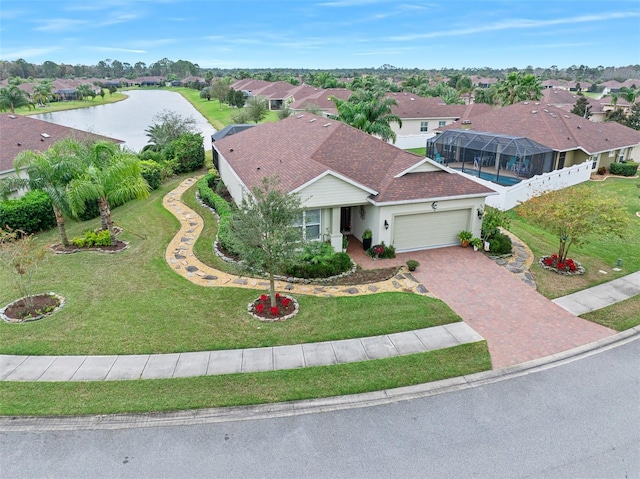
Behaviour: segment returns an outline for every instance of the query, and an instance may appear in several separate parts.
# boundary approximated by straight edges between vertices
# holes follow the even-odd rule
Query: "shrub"
[[[602,166],[598,168],[597,173],[599,175],[605,175],[607,172],[606,167]]]
[[[304,246],[292,265],[286,267],[282,274],[302,278],[323,278],[338,275],[351,269],[351,260],[348,254],[342,252],[336,253],[329,244],[320,242],[308,242]]]
[[[80,248],[98,246],[108,246],[112,245],[109,230],[103,230],[93,231],[89,230],[85,232],[83,237],[74,237],[71,242],[76,246]]]
[[[4,201],[0,201],[0,227],[6,228],[7,226],[13,230],[19,230],[28,235],[44,230],[50,229],[56,225],[56,221],[52,205],[51,200],[48,194],[42,191],[31,191],[21,198]]]
[[[624,163],[612,163],[610,166],[610,170],[611,174],[625,176],[634,176],[638,169],[639,163],[628,161]]]
[[[494,237],[498,232],[498,228],[501,227],[505,229],[508,229],[510,225],[510,219],[505,212],[502,211],[495,208],[485,207],[485,211],[483,217],[481,231],[481,238],[487,241]]]
[[[368,255],[373,258],[395,258],[395,247],[392,245],[387,246],[383,241],[381,244],[373,246],[366,251]]]
[[[152,160],[141,160],[141,172],[143,177],[147,182],[152,190],[154,190],[160,187],[162,183],[162,167],[156,162]]]
[[[510,237],[502,233],[498,232],[493,235],[489,241],[489,250],[491,253],[500,255],[505,254],[510,254],[512,250],[512,243]]]
[[[199,195],[202,201],[216,211],[219,217],[218,232],[218,242],[222,248],[232,255],[236,253],[233,247],[233,237],[231,227],[232,208],[227,201],[215,193],[212,188],[215,183],[222,183],[217,180],[217,175],[213,173],[208,173],[198,181],[197,186]]]
[[[205,156],[202,134],[196,133],[185,133],[175,140],[171,141],[167,147],[162,151],[163,155],[167,161],[175,160],[177,163],[176,173],[182,173],[196,170],[204,166]]]
[[[415,269],[419,266],[419,262],[415,260],[408,260],[406,263],[407,266],[410,271],[415,271]]]

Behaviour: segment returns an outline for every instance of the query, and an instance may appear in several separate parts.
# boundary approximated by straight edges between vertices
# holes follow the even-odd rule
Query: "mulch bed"
[[[54,312],[60,306],[62,301],[60,297],[47,294],[41,294],[33,296],[33,305],[29,307],[24,298],[17,301],[6,307],[3,314],[7,317],[10,322],[23,322],[38,319]]]
[[[392,267],[367,270],[361,269],[359,266],[355,272],[346,276],[335,279],[322,284],[333,285],[352,285],[372,283],[383,281],[393,278],[399,271],[400,267]]]
[[[115,244],[107,246],[101,246],[85,247],[81,248],[75,245],[71,244],[69,246],[65,246],[61,244],[56,244],[51,246],[52,251],[57,254],[70,254],[79,252],[84,251],[94,251],[106,253],[116,253],[124,250],[128,248],[128,242],[122,241],[116,241]]]

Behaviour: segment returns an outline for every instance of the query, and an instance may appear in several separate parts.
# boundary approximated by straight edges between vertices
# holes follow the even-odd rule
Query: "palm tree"
[[[109,230],[112,244],[116,241],[111,212],[111,204],[121,204],[132,199],[141,199],[147,197],[149,193],[149,186],[142,176],[140,161],[136,155],[120,149],[111,143],[97,142],[91,145],[78,143],[76,151],[84,166],[83,172],[69,183],[67,191],[72,213],[77,216],[84,211],[88,202],[97,201],[101,219],[102,228]]]
[[[21,152],[13,162],[17,173],[6,181],[12,187],[27,187],[44,191],[48,194],[51,199],[53,209],[63,246],[69,246],[69,241],[67,236],[64,217],[73,216],[66,192],[66,188],[73,178],[80,174],[82,166],[75,155],[73,144],[66,139],[57,142],[43,152],[28,150]],[[29,179],[21,178],[18,174],[18,170],[25,168]]]
[[[30,109],[34,107],[34,105],[30,98],[30,94],[13,85],[0,89],[0,111],[10,110],[11,114],[15,113],[15,109],[21,107],[26,106]]]
[[[506,79],[498,83],[497,89],[497,93],[503,106],[513,104],[521,101],[532,100],[540,100],[542,93],[542,86],[539,78],[532,74],[521,75],[519,72],[512,72],[507,75]]]
[[[49,102],[53,95],[52,90],[52,84],[48,81],[42,81],[42,82],[34,86],[33,100],[39,103],[38,104],[43,106]]]
[[[352,126],[372,135],[379,136],[382,140],[387,141],[392,140],[395,144],[396,134],[390,127],[390,123],[395,122],[402,128],[402,121],[400,117],[392,113],[392,106],[397,106],[397,101],[391,97],[384,96],[384,91],[379,91],[375,92],[363,90],[358,90],[351,95],[348,100],[342,100],[331,96],[332,101],[336,104],[338,111],[337,119]]]
[[[76,94],[79,100],[83,100],[86,97],[90,97],[93,99],[96,95],[94,91],[91,86],[92,85],[86,84],[81,84],[80,86],[79,84],[76,90]]]

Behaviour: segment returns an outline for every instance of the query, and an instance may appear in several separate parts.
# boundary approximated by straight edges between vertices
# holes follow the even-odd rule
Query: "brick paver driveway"
[[[450,306],[468,324],[487,339],[494,369],[555,354],[612,335],[615,331],[579,318],[561,308],[528,286],[514,275],[485,256],[468,248],[456,246],[399,255],[405,261],[410,258],[416,259],[421,263],[414,275],[431,291]]]

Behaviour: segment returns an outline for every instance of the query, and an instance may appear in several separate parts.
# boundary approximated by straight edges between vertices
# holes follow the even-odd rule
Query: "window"
[[[421,121],[420,127],[420,131],[423,132],[429,131],[428,130],[428,122],[426,121]]]
[[[307,240],[320,240],[320,219],[321,215],[320,213],[321,209],[315,209],[313,210],[307,210],[303,211],[302,218],[296,224],[297,227],[301,228],[303,238]]]
[[[438,125],[439,127],[443,127],[446,126],[446,121],[444,120],[440,120],[442,121],[439,121]]]

